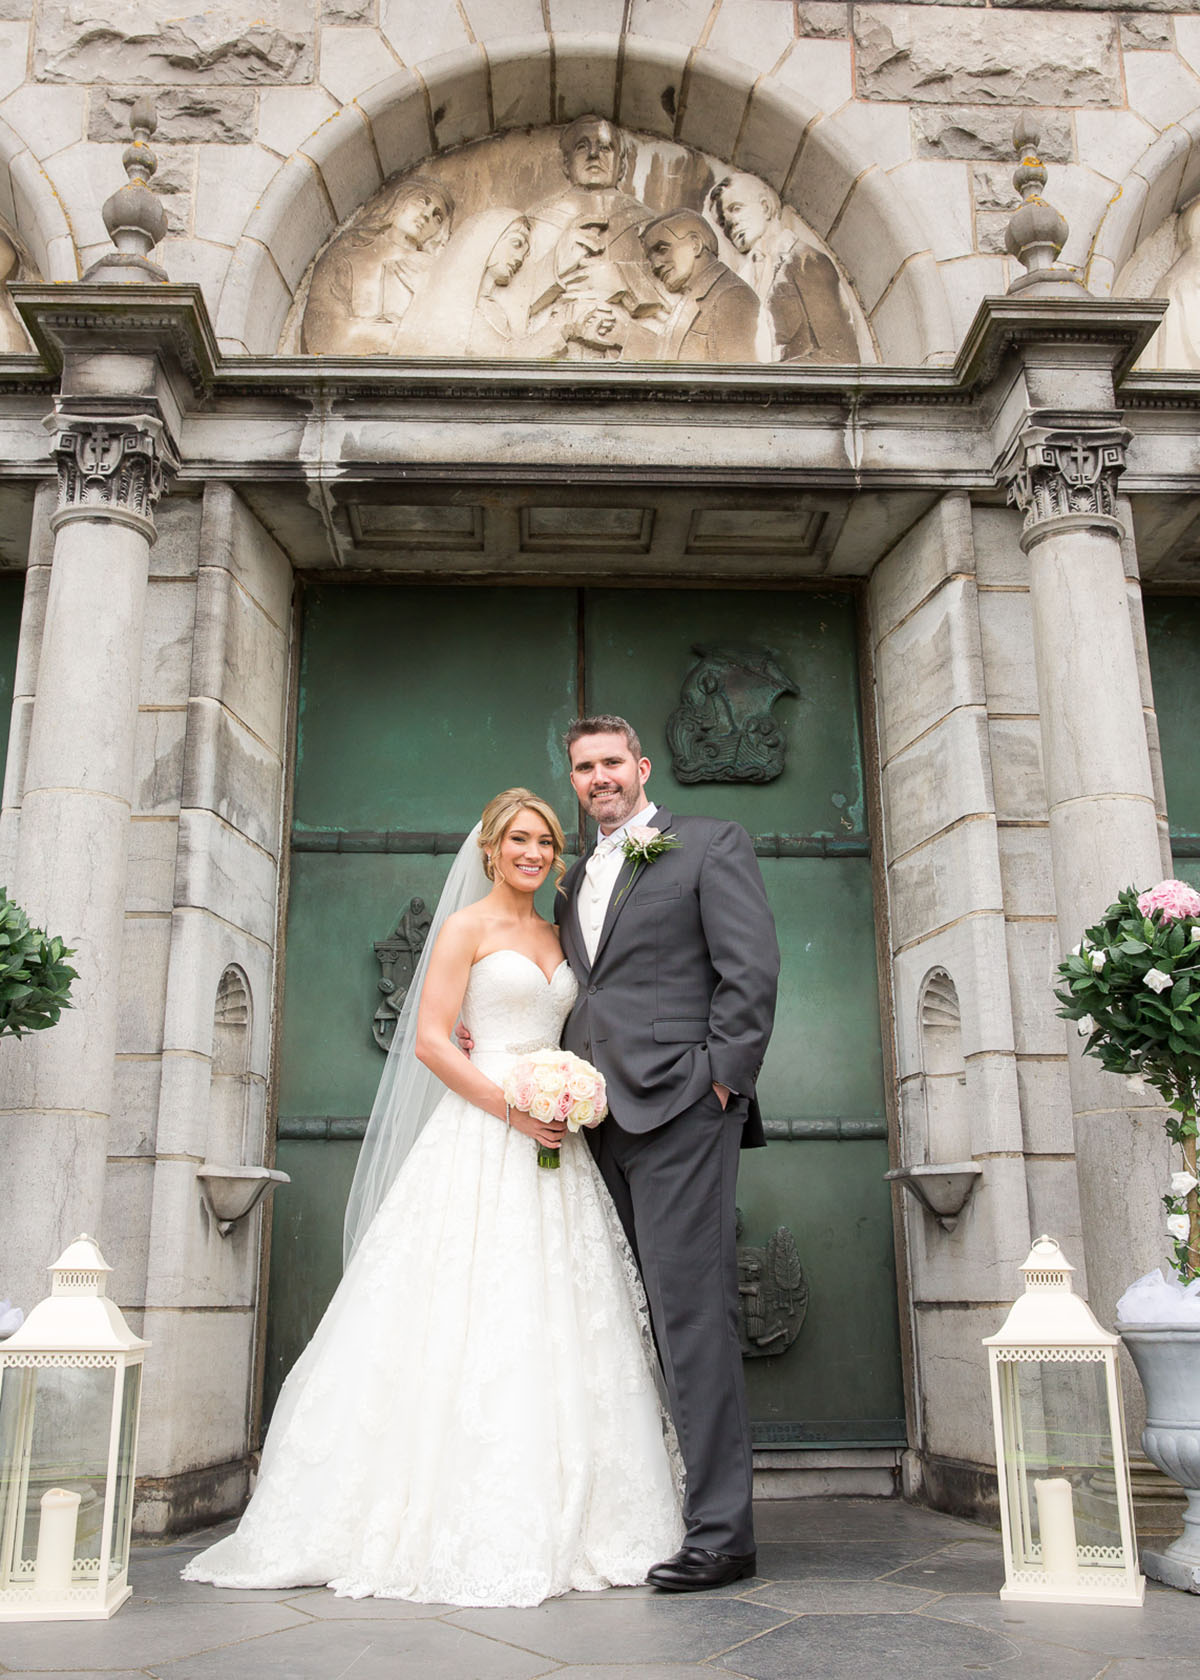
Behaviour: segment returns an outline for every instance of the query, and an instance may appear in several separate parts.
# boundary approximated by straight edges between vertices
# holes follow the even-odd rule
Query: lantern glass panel
[[[117,1446],[111,1514],[112,1528],[108,1570],[110,1580],[120,1576],[127,1566],[131,1535],[130,1526],[133,1504],[134,1457],[136,1446],[141,1366],[133,1365],[125,1370]]]
[[[0,1412],[5,1416],[0,1431],[6,1444],[11,1430],[21,1464],[12,1495],[19,1503],[12,1515],[12,1567],[15,1577],[32,1577],[37,1556],[42,1496],[54,1487],[80,1494],[75,1536],[73,1579],[86,1582],[99,1576],[115,1382],[120,1374],[112,1361],[103,1365],[47,1366],[5,1372],[0,1399]]]
[[[1087,1351],[1075,1357],[1002,1359],[999,1367],[1005,1450],[1005,1483],[1015,1570],[1065,1575],[1077,1570],[1126,1569],[1129,1561],[1123,1549],[1114,1463],[1106,1362]]]

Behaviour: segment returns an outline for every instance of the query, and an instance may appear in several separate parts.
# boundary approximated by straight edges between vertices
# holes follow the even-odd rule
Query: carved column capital
[[[162,420],[148,413],[120,416],[59,413],[48,418],[47,425],[54,431],[59,490],[58,507],[51,521],[53,529],[73,518],[108,519],[131,526],[153,543],[155,535],[154,510],[169,478],[178,468],[178,455]]]
[[[1125,465],[1125,450],[1131,434],[1126,428],[1109,419],[1095,422],[1083,417],[1058,424],[1031,424],[1021,432],[1000,468],[999,476],[1007,482],[1008,502],[1024,512],[1023,548],[1058,530],[1097,525],[1119,536],[1122,529],[1116,513],[1117,481]]]

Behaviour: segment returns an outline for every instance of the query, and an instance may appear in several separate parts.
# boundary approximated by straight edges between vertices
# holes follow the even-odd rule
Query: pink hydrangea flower
[[[1165,920],[1171,921],[1200,916],[1200,893],[1186,883],[1176,879],[1167,879],[1140,894],[1137,901],[1139,911],[1147,917],[1157,910]]]

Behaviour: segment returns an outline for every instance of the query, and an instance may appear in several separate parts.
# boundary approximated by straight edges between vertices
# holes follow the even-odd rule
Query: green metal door
[[[267,1351],[267,1406],[321,1313],[339,1277],[342,1208],[383,1055],[373,1036],[382,968],[373,948],[393,933],[414,896],[431,906],[458,842],[491,792],[522,782],[552,799],[570,836],[578,827],[560,735],[581,707],[630,716],[654,765],[649,792],[664,806],[738,819],[754,834],[784,953],[779,1016],[761,1087],[771,1147],[745,1155],[740,1184],[744,1345],[756,1439],[763,1443],[898,1443],[904,1439],[892,1249],[870,863],[859,709],[854,597],[789,591],[325,588],[308,591],[303,632],[284,1010],[280,1053],[278,1162],[293,1180],[275,1199]],[[390,950],[403,968],[406,929],[420,924],[419,906]]]

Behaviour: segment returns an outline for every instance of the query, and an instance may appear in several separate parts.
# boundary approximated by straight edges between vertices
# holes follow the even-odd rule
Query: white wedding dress
[[[265,1446],[257,1488],[237,1530],[192,1560],[183,1578],[227,1587],[264,1588],[326,1583],[338,1593],[470,1606],[531,1606],[559,1593],[641,1582],[648,1567],[682,1543],[679,1458],[660,1400],[644,1293],[614,1209],[581,1134],[564,1138],[559,1170],[538,1168],[534,1141],[448,1091],[439,1102],[358,1248],[324,1318],[283,1388]],[[474,964],[462,1012],[475,1040],[474,1063],[499,1082],[516,1053],[556,1042],[577,988],[565,961],[548,982],[537,964],[517,951],[501,949]]]

